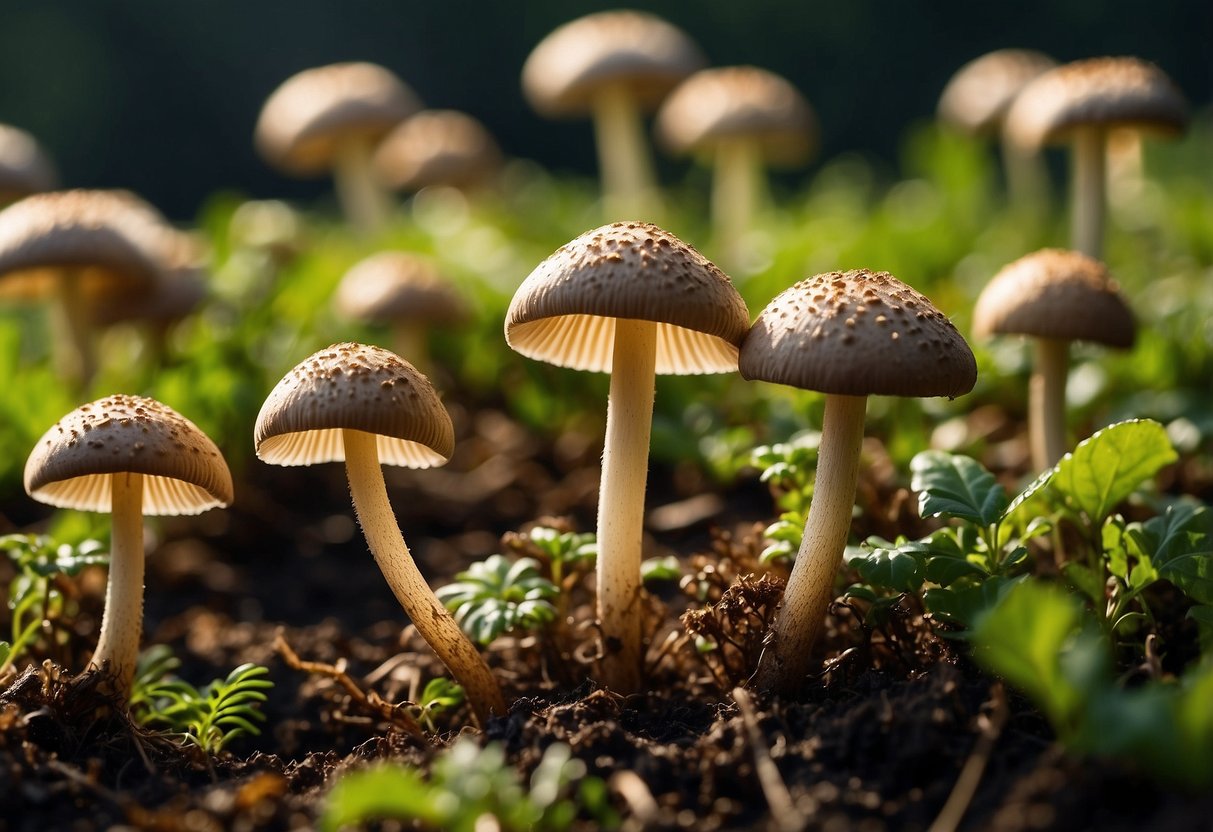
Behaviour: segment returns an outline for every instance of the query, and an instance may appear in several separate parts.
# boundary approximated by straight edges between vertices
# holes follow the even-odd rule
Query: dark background
[[[371,60],[395,70],[431,107],[465,109],[485,122],[509,154],[532,158],[556,170],[594,173],[592,137],[586,122],[546,123],[530,112],[519,91],[519,72],[529,50],[557,24],[613,4],[562,0],[429,0],[273,0],[1,0],[0,5],[0,120],[33,131],[57,160],[65,187],[131,187],[178,219],[190,217],[215,190],[234,189],[255,197],[281,196],[306,199],[328,191],[324,183],[289,181],[265,166],[253,152],[250,136],[262,101],[282,80],[300,69],[343,60]],[[652,0],[631,4],[666,17],[697,39],[713,65],[753,63],[783,74],[804,92],[821,117],[824,157],[855,149],[891,160],[905,126],[930,115],[943,84],[962,63],[993,48],[1037,47],[1062,61],[1107,54],[1136,55],[1157,62],[1178,82],[1196,107],[1207,106],[1213,87],[1213,0],[1028,0],[1010,4],[971,0],[835,0],[831,3],[788,0]]]

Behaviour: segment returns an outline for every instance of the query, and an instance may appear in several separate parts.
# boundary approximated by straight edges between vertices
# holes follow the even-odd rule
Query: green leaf
[[[903,592],[916,592],[921,588],[924,578],[922,564],[914,552],[901,549],[878,548],[871,551],[854,556],[848,562],[867,583]]]
[[[437,828],[444,827],[452,812],[449,805],[435,799],[435,793],[423,779],[418,771],[396,764],[388,763],[349,773],[339,778],[329,792],[320,821],[320,828],[326,832],[335,832],[343,828],[357,828],[369,820],[380,818],[416,820]]]
[[[1025,530],[1021,538],[1027,539],[1032,531],[1042,533],[1048,530],[1049,526],[1047,515],[1051,513],[1048,488],[1057,472],[1057,467],[1042,472],[1022,491],[1011,500],[1000,519],[1007,526]]]
[[[1085,565],[1077,562],[1069,562],[1062,565],[1062,573],[1069,583],[1076,588],[1093,603],[1104,604],[1106,593],[1106,587],[1098,573]]]
[[[1066,507],[1082,516],[1093,526],[1100,525],[1116,506],[1165,466],[1178,459],[1163,426],[1151,420],[1130,420],[1106,427],[1082,442],[1059,462],[1048,488],[1059,496]]]
[[[650,558],[645,560],[641,563],[641,578],[643,583],[666,581],[678,581],[682,575],[682,569],[676,556],[672,556]]]
[[[1206,507],[1189,504],[1180,504],[1168,508],[1166,512],[1139,525],[1135,524],[1128,531],[1130,546],[1136,556],[1151,563],[1159,576],[1170,581],[1201,604],[1213,604],[1213,512]]]
[[[918,453],[911,461],[911,489],[919,494],[919,513],[925,518],[943,515],[969,520],[984,527],[997,522],[1009,504],[1005,491],[991,473],[971,458],[935,450]]]
[[[1026,576],[1011,578],[1000,576],[991,576],[978,585],[958,589],[952,588],[931,588],[924,593],[924,602],[927,609],[940,619],[968,628],[984,613],[992,608],[1016,585],[1024,580]]]

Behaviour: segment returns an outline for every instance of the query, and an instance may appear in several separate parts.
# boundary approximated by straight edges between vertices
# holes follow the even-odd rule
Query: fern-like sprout
[[[502,555],[495,554],[456,575],[456,583],[440,588],[436,594],[466,633],[481,645],[489,644],[503,633],[538,629],[556,619],[556,609],[551,602],[560,593],[556,585],[541,576],[539,563],[531,557],[512,562]]]

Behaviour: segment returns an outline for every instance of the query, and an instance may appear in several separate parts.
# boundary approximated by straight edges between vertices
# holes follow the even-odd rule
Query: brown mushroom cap
[[[1103,263],[1080,252],[1054,249],[1045,249],[1023,257],[1004,267],[983,290],[974,309],[973,329],[976,336],[987,337],[993,334],[1019,334],[1052,339],[1089,341],[1121,348],[1131,348],[1135,337],[1135,322],[1132,314]]]
[[[705,61],[699,49],[682,30],[652,14],[628,10],[616,10],[591,14],[564,24],[553,31],[536,46],[525,62],[522,73],[523,91],[533,108],[547,117],[581,116],[589,113],[594,93],[606,84],[622,84],[629,88],[642,110],[652,111],[678,82],[704,65]]]
[[[400,190],[414,191],[429,186],[444,185],[464,187],[484,181],[500,166],[501,155],[496,143],[481,123],[470,115],[452,110],[432,110],[419,113],[402,123],[384,138],[374,154],[374,165],[377,173],[388,186]]]
[[[256,422],[254,439],[257,456],[266,463],[290,466],[345,460],[342,430],[355,430],[376,435],[380,463],[410,467],[429,467],[444,464],[454,450],[453,424],[430,381],[407,362],[383,348],[353,343],[340,343],[315,353],[286,374],[266,399]]]
[[[1009,137],[1022,146],[1033,148],[1047,143],[1065,141],[1074,130],[1085,125],[1100,125],[1108,128],[1129,127],[1165,134],[1178,134],[1185,129],[1188,119],[1188,108],[1183,95],[1164,72],[1152,63],[1132,57],[1103,57],[1068,63],[1042,74],[1028,84],[1015,99],[1006,117],[1005,128]]]
[[[553,253],[530,274],[515,293],[507,314],[504,333],[508,344],[523,355],[560,366],[592,371],[611,372],[616,318],[657,321],[656,374],[692,374],[729,372],[737,369],[737,350],[748,327],[748,310],[727,275],[697,251],[673,235],[647,222],[618,222],[586,232]]]
[[[1032,80],[1041,74],[1057,66],[1057,62],[1041,52],[1025,49],[1000,49],[981,56],[965,64],[950,78],[942,93],[936,110],[940,119],[970,134],[982,134],[996,131],[1016,95]]]
[[[255,144],[265,160],[288,174],[302,176],[322,174],[331,169],[339,145],[350,139],[376,142],[402,121],[420,109],[421,105],[415,94],[392,72],[377,64],[349,61],[305,70],[287,79],[265,102],[255,129]]]
[[[352,319],[374,323],[385,323],[408,319],[439,326],[456,325],[465,321],[468,315],[467,305],[449,282],[445,281],[432,261],[412,253],[397,251],[383,251],[370,256],[352,266],[343,277],[336,292],[335,303],[340,313]]]
[[[949,320],[925,297],[888,273],[855,270],[821,274],[799,282],[776,297],[759,315],[741,347],[740,370],[743,377],[828,393],[855,396],[879,395],[956,397],[971,390],[976,380],[976,362],[969,346]]]
[[[208,291],[207,271],[204,266],[205,252],[202,242],[193,234],[166,227],[158,240],[150,241],[152,250],[147,253],[161,263],[161,275],[148,290],[134,295],[106,295],[92,299],[90,311],[93,322],[103,327],[126,321],[143,321],[170,324],[188,317],[206,298]]]
[[[0,205],[32,194],[50,190],[56,187],[57,176],[54,166],[32,135],[16,127],[0,124]]]
[[[127,472],[144,474],[143,515],[190,515],[228,504],[234,499],[231,475],[219,449],[197,426],[156,399],[116,394],[81,406],[65,416],[45,433],[29,456],[24,471],[25,490],[36,500],[60,507],[99,512],[111,511],[111,474]]]
[[[769,71],[751,66],[738,66],[702,70],[687,78],[667,98],[657,116],[656,129],[662,143],[677,154],[710,150],[721,140],[748,139],[758,144],[767,163],[791,166],[801,164],[809,157],[815,141],[816,119],[807,101],[787,80]]]

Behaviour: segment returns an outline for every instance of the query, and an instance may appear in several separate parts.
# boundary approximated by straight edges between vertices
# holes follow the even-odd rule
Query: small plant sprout
[[[420,468],[444,464],[454,449],[453,424],[431,383],[411,365],[385,349],[353,343],[332,345],[306,359],[287,374],[266,399],[256,422],[254,442],[258,457],[267,463],[288,466],[306,465],[345,460],[354,507],[370,549],[389,586],[419,632],[465,690],[478,720],[484,724],[491,713],[504,714],[507,709],[499,687],[480,654],[431,590],[416,565],[395,521],[380,464]]]
[[[109,577],[100,637],[90,665],[104,669],[113,677],[116,694],[125,700],[137,661],[142,624],[144,560],[142,516],[147,515],[191,515],[229,504],[233,498],[232,476],[216,445],[192,423],[162,403],[143,397],[114,395],[83,405],[65,416],[40,439],[27,460],[24,475],[25,490],[33,498],[52,505],[86,511],[112,512],[112,527]]]
[[[1102,259],[1107,172],[1107,140],[1111,129],[1131,127],[1141,131],[1167,135],[1181,134],[1188,122],[1188,107],[1181,93],[1161,69],[1148,62],[1132,57],[1105,57],[1072,62],[1043,73],[1026,85],[1015,99],[1006,117],[1005,133],[1021,147],[1033,151],[1048,143],[1068,142],[1072,145],[1071,248],[1093,257]]]
[[[598,613],[605,641],[601,681],[619,693],[638,691],[643,650],[639,609],[643,511],[656,374],[694,374],[728,372],[736,369],[737,348],[749,324],[746,306],[727,276],[711,262],[671,234],[651,224],[631,222],[600,227],[575,238],[539,265],[517,290],[507,313],[504,336],[512,348],[525,355],[564,367],[611,373],[598,517]]]
[[[464,700],[464,691],[459,685],[444,677],[438,677],[430,680],[425,686],[417,703],[410,709],[417,722],[426,730],[432,733],[437,732],[435,717],[462,704]]]
[[[1131,348],[1136,334],[1133,316],[1104,265],[1094,258],[1072,251],[1045,249],[1018,259],[997,273],[980,295],[974,310],[973,331],[979,339],[996,334],[1018,334],[1034,337],[1036,350],[1029,392],[1029,431],[1033,469],[1039,472],[1052,467],[1067,450],[1065,426],[1065,393],[1071,341],[1089,341],[1123,349]]]
[[[456,582],[440,588],[436,595],[467,633],[479,644],[487,645],[500,636],[511,632],[536,630],[552,622],[556,616],[556,610],[551,601],[560,593],[556,585],[541,576],[539,563],[533,559],[525,558],[512,562],[501,554],[495,554],[456,575]]]
[[[783,692],[795,692],[807,671],[811,650],[824,621],[850,529],[857,482],[867,395],[954,396],[970,391],[976,380],[976,362],[970,349],[953,325],[928,299],[889,274],[856,270],[823,274],[800,282],[775,298],[757,318],[741,349],[740,367],[743,377],[825,392],[825,410],[814,491],[801,544],[774,628],[774,641],[762,655],[756,679],[759,688]]]

